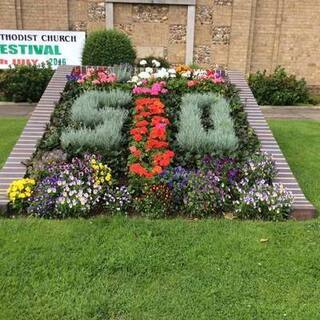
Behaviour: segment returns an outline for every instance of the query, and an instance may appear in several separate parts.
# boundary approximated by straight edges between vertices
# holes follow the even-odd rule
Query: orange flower
[[[161,166],[155,166],[152,170],[153,173],[155,174],[159,174],[163,171]]]

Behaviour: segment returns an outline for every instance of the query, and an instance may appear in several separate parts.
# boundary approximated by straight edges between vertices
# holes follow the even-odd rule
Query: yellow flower
[[[14,202],[18,199],[23,199],[28,198],[32,195],[32,191],[33,187],[36,183],[35,179],[26,178],[24,179],[17,180],[12,182],[7,192],[8,192],[8,197],[10,201]]]

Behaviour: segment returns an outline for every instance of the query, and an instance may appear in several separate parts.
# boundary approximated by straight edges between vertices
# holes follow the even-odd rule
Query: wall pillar
[[[252,43],[253,40],[255,16],[256,0],[249,0],[245,1],[239,0],[234,0],[232,15],[232,20],[230,40],[230,44],[228,60],[228,65],[229,69],[239,70],[244,73],[246,73],[250,71]]]

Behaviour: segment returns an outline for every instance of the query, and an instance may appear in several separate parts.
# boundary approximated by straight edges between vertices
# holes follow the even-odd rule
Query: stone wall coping
[[[107,0],[104,2],[109,3],[127,3],[140,4],[144,4],[169,5],[196,5],[196,0]]]

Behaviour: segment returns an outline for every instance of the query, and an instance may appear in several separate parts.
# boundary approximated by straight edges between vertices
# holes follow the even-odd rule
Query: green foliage
[[[154,68],[155,66],[152,62],[152,60],[155,60],[159,62],[160,64],[159,68],[170,68],[170,64],[165,58],[152,56],[147,56],[147,57],[140,59],[137,65],[137,67],[150,67]],[[146,65],[142,66],[139,62],[143,60],[144,60],[148,63]]]
[[[110,71],[116,75],[117,82],[124,83],[131,79],[133,73],[133,69],[132,65],[128,64],[123,64],[119,65],[116,65],[110,68]]]
[[[310,100],[309,102],[314,105],[320,105],[320,95],[312,95],[310,96]]]
[[[193,64],[189,64],[189,67],[192,69],[196,69],[194,70],[201,69],[201,66],[200,65],[196,63],[191,63]]]
[[[89,34],[86,40],[82,56],[82,65],[101,66],[108,66],[119,65],[125,63],[133,64],[136,57],[136,54],[133,48],[131,41],[128,36],[121,32],[116,30],[103,30],[99,31],[96,31]]]
[[[133,205],[135,212],[142,216],[154,219],[159,218],[163,218],[169,215],[171,211],[170,202],[171,204],[171,193],[167,186],[162,184],[158,185],[145,185],[139,197],[134,198]]]
[[[187,186],[185,192],[184,204],[183,209],[186,214],[191,217],[203,218],[206,217],[218,216],[222,214],[221,206],[220,202],[222,197],[220,193],[212,176],[201,171],[197,172],[192,172],[188,178]]]
[[[232,118],[230,116],[230,109],[228,104],[225,99],[213,94],[188,94],[182,97],[182,102],[179,127],[178,126],[177,141],[181,148],[188,151],[193,151],[201,154],[228,151],[234,151],[238,145],[238,141],[234,130]]]
[[[104,91],[94,91],[88,92],[82,95],[76,100],[72,106],[71,119],[75,125],[62,132],[61,139],[61,144],[63,148],[72,152],[77,153],[85,152],[89,150],[94,151],[107,152],[119,148],[122,140],[122,128],[128,114],[127,110],[123,108],[129,104],[132,98],[130,93],[116,89],[108,92]]]
[[[258,72],[249,76],[249,85],[254,95],[257,100],[258,104],[263,105],[294,105],[300,103],[308,103],[310,99],[305,79],[297,80],[295,75],[289,75],[283,67],[278,66],[272,74],[267,74],[266,69],[262,72],[258,71]]]
[[[15,66],[15,68],[11,68],[0,73],[0,93],[8,100],[16,102],[38,102],[47,86],[53,74],[51,67],[43,64],[40,66],[33,66],[29,65]]]

